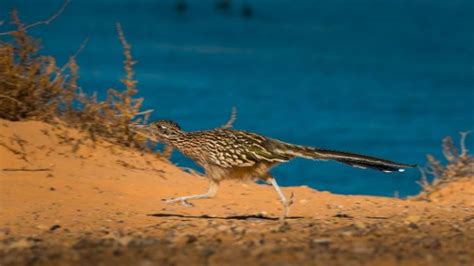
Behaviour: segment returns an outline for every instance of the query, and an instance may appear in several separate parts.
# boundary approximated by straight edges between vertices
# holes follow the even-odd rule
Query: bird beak
[[[132,128],[141,129],[148,127],[150,126],[148,125],[131,125]]]

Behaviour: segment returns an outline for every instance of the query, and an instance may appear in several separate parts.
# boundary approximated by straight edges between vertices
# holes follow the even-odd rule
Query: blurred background
[[[54,55],[63,63],[79,48],[85,38],[90,40],[78,58],[81,88],[87,92],[97,91],[104,96],[108,87],[121,88],[122,68],[122,47],[117,37],[115,22],[121,23],[137,64],[135,68],[140,96],[145,98],[144,109],[154,109],[153,119],[165,118],[177,121],[186,130],[208,129],[220,126],[228,120],[232,106],[237,107],[238,113],[235,128],[253,131],[288,142],[366,154],[402,162],[424,165],[426,153],[442,157],[440,144],[443,137],[450,135],[458,142],[458,132],[474,129],[474,0],[301,0],[297,1],[265,0],[244,1],[190,0],[73,0],[61,16],[50,25],[35,28],[31,33],[42,39],[43,53]],[[274,168],[273,172],[281,185],[305,185],[321,190],[347,194],[397,195],[402,196],[416,194],[421,188],[415,183],[421,177],[417,169],[390,174],[348,167],[334,163],[298,160]],[[61,6],[63,0],[0,0],[0,20],[8,20],[8,12],[16,6],[21,18],[27,23],[45,19]],[[198,167],[175,152],[172,160],[182,166]],[[474,135],[467,138],[468,148],[474,149]],[[10,26],[4,24],[0,28],[6,29]]]

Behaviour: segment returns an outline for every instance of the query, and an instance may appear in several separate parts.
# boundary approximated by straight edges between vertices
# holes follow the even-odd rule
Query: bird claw
[[[294,196],[294,192],[291,192],[289,199],[287,202],[287,206],[289,207],[290,206],[295,202],[293,200]]]
[[[186,207],[194,207],[194,204],[190,203],[186,200],[181,200],[180,202],[182,203],[180,204]]]
[[[294,193],[292,192],[288,200],[282,202],[284,208],[284,212],[282,216],[280,218],[281,221],[283,221],[288,217],[289,213],[289,207],[294,203],[293,199],[294,197]]]
[[[193,204],[188,202],[186,199],[180,198],[171,198],[169,199],[163,199],[163,201],[167,204],[173,204],[179,202],[180,202],[180,204],[186,207],[194,207],[194,205]]]

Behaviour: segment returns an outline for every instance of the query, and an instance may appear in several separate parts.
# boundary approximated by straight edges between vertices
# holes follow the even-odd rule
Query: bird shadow
[[[202,219],[208,219],[231,220],[271,220],[276,221],[280,219],[279,217],[274,217],[266,216],[261,214],[239,215],[221,216],[199,215],[186,215],[182,214],[162,213],[155,213],[153,214],[147,214],[147,216],[149,216],[161,218],[165,218],[169,217],[173,218],[179,218]],[[290,216],[285,218],[286,220],[293,219],[300,219],[305,218],[302,216]]]

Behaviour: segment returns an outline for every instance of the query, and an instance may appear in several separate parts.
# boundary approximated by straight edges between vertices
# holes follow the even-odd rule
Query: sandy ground
[[[157,265],[410,265],[474,265],[474,177],[452,184],[435,195],[433,202],[426,202],[382,197],[337,195],[304,187],[284,187],[285,194],[295,193],[295,202],[291,208],[291,216],[284,224],[277,219],[282,210],[276,194],[270,186],[244,183],[225,182],[215,199],[194,201],[194,207],[164,204],[163,198],[205,192],[208,183],[204,178],[187,172],[151,154],[144,154],[105,142],[93,143],[78,131],[39,122],[11,122],[0,119],[0,265]]]

